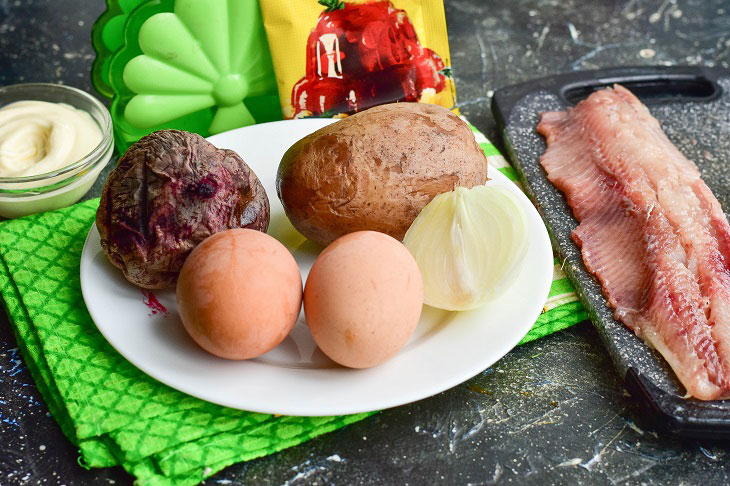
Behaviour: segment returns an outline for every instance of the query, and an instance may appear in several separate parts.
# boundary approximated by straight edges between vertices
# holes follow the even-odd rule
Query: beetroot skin
[[[128,149],[106,181],[96,219],[103,249],[111,262],[121,270],[129,281],[143,288],[158,289],[175,285],[179,271],[191,250],[208,236],[230,228],[249,228],[265,232],[268,228],[270,213],[268,198],[260,181],[238,154],[229,150],[218,149],[199,135],[177,130],[161,130],[144,137]]]

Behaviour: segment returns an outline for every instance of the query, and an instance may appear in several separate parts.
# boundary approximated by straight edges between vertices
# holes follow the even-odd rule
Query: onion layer
[[[449,192],[438,195],[425,207],[414,221],[406,234],[403,242],[415,258],[423,277],[425,304],[447,310],[470,310],[478,307],[502,293],[517,275],[527,250],[529,239],[527,216],[517,196],[504,186],[489,184],[468,189],[461,187]]]

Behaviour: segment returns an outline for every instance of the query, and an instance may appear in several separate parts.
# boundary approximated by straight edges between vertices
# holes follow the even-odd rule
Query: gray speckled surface
[[[526,188],[547,224],[550,234],[565,262],[564,270],[577,285],[583,301],[621,376],[625,376],[631,367],[659,389],[654,393],[664,409],[680,420],[705,421],[717,430],[720,421],[730,436],[730,401],[705,402],[681,399],[684,390],[664,360],[619,322],[613,319],[613,312],[607,305],[598,282],[584,267],[579,249],[570,236],[577,223],[561,192],[550,183],[538,160],[546,148],[544,140],[536,131],[540,112],[564,110],[568,105],[554,92],[542,90],[537,86],[550,84],[537,81],[534,92],[528,93],[517,102],[509,115],[505,114],[504,138],[513,161],[527,183]],[[727,160],[730,155],[730,73],[717,80],[722,92],[719,98],[710,102],[668,102],[649,105],[650,111],[661,123],[668,136],[681,152],[697,164],[705,180],[725,209],[730,208],[730,172],[727,168]]]
[[[499,136],[489,108],[492,91],[509,85],[558,73],[625,65],[673,65],[680,64],[730,67],[730,5],[727,0],[601,0],[591,1],[569,0],[446,0],[447,25],[461,111],[491,138],[498,140]]]

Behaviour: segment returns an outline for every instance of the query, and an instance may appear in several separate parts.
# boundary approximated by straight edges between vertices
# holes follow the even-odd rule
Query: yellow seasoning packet
[[[321,117],[342,117],[381,104],[400,101],[434,103],[456,111],[455,89],[451,73],[451,63],[443,4],[443,0],[260,0],[264,24],[271,52],[284,118]]]

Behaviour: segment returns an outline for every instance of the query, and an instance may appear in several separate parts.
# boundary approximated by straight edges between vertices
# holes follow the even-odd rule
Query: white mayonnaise
[[[42,174],[60,169],[81,159],[92,151],[102,141],[102,134],[99,127],[88,113],[66,104],[37,101],[21,101],[8,104],[0,108],[0,177],[18,177]]]

